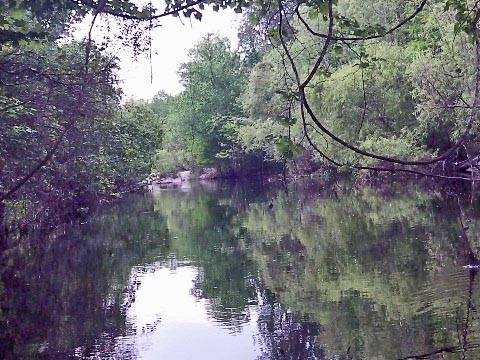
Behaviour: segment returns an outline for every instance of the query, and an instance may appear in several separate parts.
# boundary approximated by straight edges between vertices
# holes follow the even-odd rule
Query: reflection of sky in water
[[[256,323],[258,316],[253,313],[250,322],[243,326],[241,332],[233,333],[208,317],[206,307],[208,300],[202,299],[198,300],[192,293],[194,281],[198,274],[198,269],[188,266],[182,266],[173,271],[167,268],[158,268],[154,271],[135,275],[136,279],[140,284],[135,295],[135,300],[127,312],[128,321],[136,334],[121,340],[121,344],[134,340],[138,359],[253,359],[260,355],[259,350],[255,345],[254,335],[258,331]]]
[[[189,193],[163,191],[155,198],[147,195],[116,209],[111,216],[107,213],[72,231],[57,241],[33,238],[17,251],[4,253],[6,266],[1,273],[0,286],[6,286],[0,296],[6,297],[0,316],[0,359],[173,359],[279,360],[284,359],[375,359],[424,358],[479,359],[480,350],[478,311],[480,273],[462,268],[480,248],[480,217],[476,215],[469,224],[469,238],[462,236],[457,213],[451,213],[459,204],[441,204],[443,211],[437,210],[438,202],[418,197],[385,198],[368,192],[318,199],[306,193],[292,191],[288,197],[284,190],[263,199],[273,199],[274,207],[269,210],[267,201],[242,203],[245,192],[223,194],[221,186],[216,192],[193,191]]]

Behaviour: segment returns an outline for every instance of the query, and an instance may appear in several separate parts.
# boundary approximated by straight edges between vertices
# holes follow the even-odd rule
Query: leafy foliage
[[[81,215],[98,195],[107,196],[134,188],[151,172],[151,160],[162,139],[161,124],[147,104],[130,104],[121,110],[119,93],[115,86],[116,58],[102,56],[95,48],[91,48],[90,61],[85,69],[83,46],[73,43],[61,46],[49,45],[20,47],[14,51],[3,51],[0,56],[0,69],[3,81],[0,90],[0,99],[2,115],[0,137],[0,195],[7,205],[0,214],[6,222],[20,219],[23,226],[47,216],[52,222]]]
[[[166,131],[164,149],[179,154],[176,158],[185,158],[184,166],[190,161],[190,166],[200,165],[215,164],[222,166],[230,166],[235,146],[235,138],[236,126],[235,117],[242,115],[242,111],[239,99],[244,85],[246,76],[239,55],[231,50],[227,40],[212,36],[207,36],[189,53],[190,61],[180,66],[180,75],[185,89],[181,94],[172,99],[163,102],[164,107],[170,109],[165,121]],[[161,152],[158,159],[158,170],[165,172],[171,170],[173,166],[166,164]]]
[[[154,169],[160,172],[173,172],[179,169],[215,166],[227,174],[280,165],[287,159],[310,163],[309,171],[316,168],[315,162],[359,167],[385,160],[409,166],[405,159],[422,159],[440,154],[452,166],[478,154],[476,115],[479,101],[478,80],[478,25],[480,11],[476,2],[455,0],[432,2],[373,1],[366,4],[358,0],[336,1],[287,1],[273,3],[257,0],[249,2],[225,1],[167,1],[163,4],[140,7],[127,0],[81,1],[0,1],[0,69],[2,76],[0,99],[2,119],[0,171],[1,219],[4,215],[3,203],[7,198],[32,204],[47,192],[56,199],[89,197],[98,192],[113,193],[124,191]],[[61,45],[55,42],[71,24],[89,14],[113,17],[125,21],[125,32],[136,29],[125,41],[139,50],[152,27],[165,16],[180,16],[202,20],[202,12],[208,4],[215,10],[233,8],[237,13],[245,12],[240,30],[240,51],[233,51],[225,39],[209,35],[190,52],[188,61],[179,68],[185,90],[177,96],[161,95],[149,103],[130,104],[122,109],[115,83],[115,59],[103,53],[106,44],[95,45],[89,38],[84,43]]]

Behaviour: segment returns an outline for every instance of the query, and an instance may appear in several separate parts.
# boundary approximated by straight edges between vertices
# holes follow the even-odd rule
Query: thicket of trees
[[[478,175],[478,104],[480,91],[478,23],[480,12],[478,4],[472,1],[388,1],[373,1],[366,4],[356,0],[349,1],[281,2],[269,7],[262,3],[255,3],[246,8],[239,34],[240,48],[236,53],[229,50],[230,56],[238,56],[242,61],[223,63],[225,70],[218,69],[214,77],[209,71],[222,63],[193,55],[187,68],[203,69],[204,79],[187,71],[181,71],[186,87],[184,93],[167,101],[173,105],[166,134],[182,133],[184,137],[173,135],[174,147],[165,147],[159,153],[155,168],[160,172],[211,164],[230,172],[242,172],[270,162],[280,166],[286,159],[293,171],[310,172],[322,167],[342,168],[349,171],[361,169],[411,173],[451,179],[476,179]],[[219,75],[224,75],[225,83],[205,91]],[[209,38],[204,40],[193,53],[212,42],[221,42],[226,40]],[[233,95],[225,109],[220,106],[229,94]],[[225,58],[225,54],[217,50],[215,59]],[[236,81],[228,77],[237,71]],[[179,100],[188,95],[190,103]],[[208,92],[214,101],[204,99]],[[205,151],[205,139],[210,147]]]
[[[151,104],[152,109],[162,118],[165,134],[162,145],[155,158],[154,170],[161,174],[173,172],[183,169],[196,169],[207,166],[218,167],[224,175],[243,175],[272,165],[281,160],[281,156],[272,144],[279,139],[282,133],[286,133],[284,127],[270,118],[249,118],[248,113],[255,111],[250,103],[250,96],[247,92],[250,86],[249,77],[251,70],[250,59],[240,52],[231,49],[228,39],[208,35],[190,53],[190,61],[181,65],[179,71],[184,88],[181,94],[174,96],[160,94],[154,98]],[[262,93],[262,99],[271,95]],[[253,101],[263,101],[259,98]]]
[[[110,196],[135,188],[150,172],[153,156],[161,141],[163,134],[161,123],[147,104],[139,103],[121,105],[121,96],[116,79],[117,59],[103,52],[101,46],[88,39],[83,42],[59,41],[69,25],[82,12],[74,12],[67,6],[69,2],[13,2],[1,2],[0,7],[0,153],[0,239],[5,240],[10,232],[22,231],[32,226],[43,227],[83,215],[99,197]]]
[[[321,167],[402,171],[459,179],[475,179],[478,172],[477,118],[480,99],[480,42],[478,32],[480,5],[472,0],[371,1],[366,4],[358,0],[280,1],[273,3],[260,0],[249,2],[225,1],[166,1],[163,7],[149,4],[143,9],[126,0],[26,1],[0,1],[0,219],[5,223],[20,217],[27,223],[53,211],[64,215],[81,213],[98,194],[109,195],[133,188],[152,171],[163,173],[214,166],[226,174],[243,174],[262,169],[280,169],[286,165],[295,171],[311,172]],[[149,102],[121,104],[116,75],[117,59],[105,51],[109,40],[97,44],[92,41],[90,30],[83,42],[58,42],[72,23],[90,14],[92,28],[100,17],[115,18],[122,22],[124,42],[138,52],[150,45],[149,30],[166,16],[183,16],[202,20],[202,11],[207,4],[218,10],[229,7],[244,15],[239,31],[240,48],[233,50],[227,40],[213,36],[206,37],[190,52],[190,60],[179,67],[184,90],[176,97],[161,93]]]
[[[25,217],[25,221],[36,221],[37,216],[52,213],[62,216],[73,211],[75,213],[88,206],[98,194],[108,195],[126,190],[138,184],[150,171],[152,157],[162,138],[162,130],[152,110],[144,104],[128,104],[120,107],[119,93],[115,86],[115,60],[96,53],[85,70],[83,50],[79,43],[60,46],[50,44],[34,48],[27,46],[4,50],[1,55],[0,65],[2,76],[0,99],[2,110],[2,127],[0,139],[0,196],[2,204],[7,205],[5,217],[13,219]]]

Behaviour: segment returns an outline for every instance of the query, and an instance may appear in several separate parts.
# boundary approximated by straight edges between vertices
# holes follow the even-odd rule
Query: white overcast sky
[[[161,20],[161,26],[152,31],[152,57],[153,79],[151,83],[150,62],[147,54],[140,55],[134,60],[131,50],[118,48],[113,51],[120,59],[120,70],[118,74],[121,81],[120,85],[123,90],[126,99],[150,99],[161,90],[173,95],[179,93],[182,89],[177,72],[181,63],[188,61],[187,52],[196,45],[200,39],[210,33],[229,38],[234,50],[238,45],[237,32],[239,16],[230,9],[215,12],[208,8],[203,11],[203,18],[201,22],[196,20],[182,19],[171,17],[167,17]],[[83,23],[78,26],[74,33],[75,39],[86,37],[90,23],[87,18]],[[97,21],[96,25],[93,31],[93,39],[100,38],[103,30],[101,22]]]

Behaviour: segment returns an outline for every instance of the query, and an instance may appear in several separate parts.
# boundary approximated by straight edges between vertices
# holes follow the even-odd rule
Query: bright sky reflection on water
[[[261,354],[255,344],[255,335],[257,331],[256,321],[258,317],[254,307],[250,307],[251,315],[250,322],[243,325],[240,332],[233,332],[223,327],[208,316],[206,299],[197,299],[192,291],[199,269],[191,266],[183,266],[172,270],[167,267],[162,267],[140,274],[134,274],[135,280],[139,284],[135,296],[135,300],[127,312],[127,318],[134,330],[128,339],[124,338],[122,342],[135,342],[138,359],[237,359],[252,359]],[[136,272],[135,268],[131,271]]]
[[[19,248],[5,253],[1,277],[0,358],[5,360],[28,359],[163,359],[290,360],[435,358],[475,360],[480,358],[480,324],[478,320],[479,272],[463,268],[479,248],[480,230],[480,201],[472,209],[469,199],[464,208],[469,214],[469,238],[462,236],[459,218],[463,213],[457,199],[443,200],[429,193],[417,192],[389,196],[369,189],[343,189],[342,197],[333,197],[328,187],[319,194],[318,184],[306,182],[288,190],[244,184],[193,188],[189,191],[168,190],[134,195],[97,213],[84,224],[67,228],[63,237],[28,237]],[[269,209],[269,200],[276,205]]]

